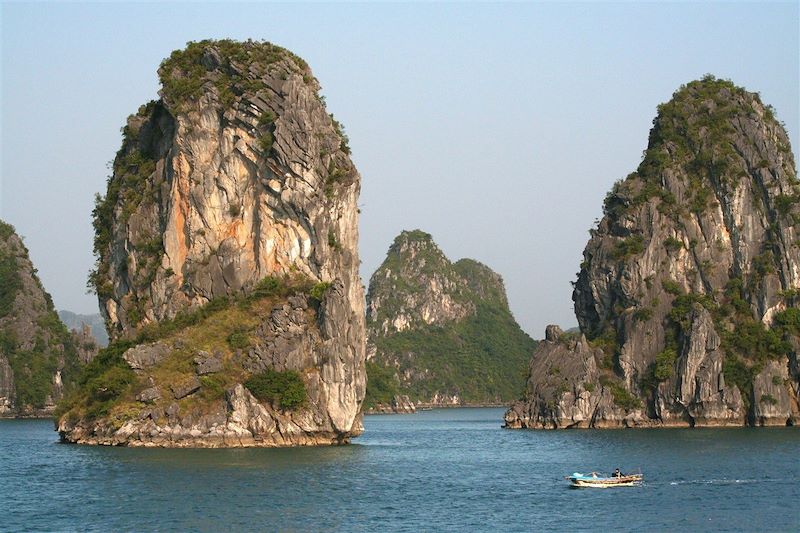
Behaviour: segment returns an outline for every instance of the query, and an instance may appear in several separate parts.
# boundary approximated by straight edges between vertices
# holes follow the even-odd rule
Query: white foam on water
[[[710,479],[706,480],[700,479],[702,480],[691,480],[673,481],[669,483],[670,485],[701,484],[717,484],[721,485],[728,484],[738,484],[759,483],[770,482],[773,480],[765,479]]]

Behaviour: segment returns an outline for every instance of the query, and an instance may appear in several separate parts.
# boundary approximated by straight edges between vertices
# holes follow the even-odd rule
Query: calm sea
[[[757,429],[514,431],[500,429],[502,409],[448,409],[405,415],[365,417],[366,433],[351,446],[311,449],[191,450],[151,450],[60,445],[49,421],[0,421],[0,530],[7,531],[408,531],[541,531],[545,530],[702,531],[800,531],[800,432],[797,428]],[[570,490],[562,477],[575,471],[612,470],[616,467],[626,471],[641,469],[647,479],[643,487]]]

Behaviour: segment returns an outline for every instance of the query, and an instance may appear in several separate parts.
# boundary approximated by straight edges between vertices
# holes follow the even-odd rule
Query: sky
[[[306,59],[322,85],[328,108],[344,124],[362,181],[360,235],[361,273],[365,286],[400,230],[418,228],[430,233],[451,261],[470,256],[503,275],[513,313],[522,327],[534,338],[542,338],[546,324],[575,325],[570,282],[575,280],[590,228],[602,214],[602,200],[614,182],[637,168],[658,106],[682,85],[709,72],[760,94],[785,124],[797,159],[800,128],[800,19],[798,3],[449,3],[445,4],[341,3],[5,3],[0,4],[1,29],[0,140],[0,218],[14,225],[25,240],[43,283],[59,308],[81,313],[97,312],[96,297],[85,292],[87,273],[93,267],[91,213],[95,193],[104,191],[110,163],[121,142],[120,128],[139,105],[158,97],[157,67],[163,58],[189,41],[208,38],[263,39],[285,47]]]

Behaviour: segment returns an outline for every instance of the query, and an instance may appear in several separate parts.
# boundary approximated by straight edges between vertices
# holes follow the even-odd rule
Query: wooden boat
[[[573,473],[572,475],[565,478],[570,480],[572,487],[585,488],[606,488],[630,486],[640,485],[643,481],[643,477],[642,473],[608,477],[599,476],[595,471],[589,474]]]

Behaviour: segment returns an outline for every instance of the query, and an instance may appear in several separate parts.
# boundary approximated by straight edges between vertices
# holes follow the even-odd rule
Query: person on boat
[[[612,477],[616,477],[619,478],[623,476],[619,468],[616,468],[613,474],[612,473]]]

